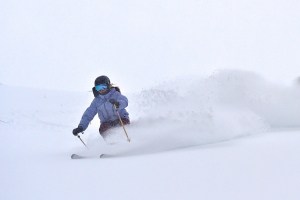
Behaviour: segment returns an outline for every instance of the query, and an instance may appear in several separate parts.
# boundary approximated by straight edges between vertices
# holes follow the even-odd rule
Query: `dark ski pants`
[[[119,119],[116,120],[107,122],[105,122],[101,123],[99,130],[100,135],[104,138],[107,136],[107,132],[105,132],[111,128],[115,127],[120,126],[122,125]],[[130,120],[126,118],[121,118],[122,121],[124,125],[130,124]]]

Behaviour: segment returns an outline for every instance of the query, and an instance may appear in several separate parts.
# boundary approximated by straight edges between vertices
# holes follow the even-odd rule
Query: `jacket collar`
[[[111,90],[110,88],[110,90],[107,94],[103,95],[100,94],[96,97],[99,98],[106,100],[110,99],[111,97],[116,91],[113,87]]]

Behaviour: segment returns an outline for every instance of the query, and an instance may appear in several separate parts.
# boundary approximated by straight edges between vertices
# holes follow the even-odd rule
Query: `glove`
[[[76,136],[80,133],[83,132],[83,128],[80,126],[76,127],[78,128],[73,129],[73,135]]]
[[[117,109],[119,108],[120,104],[119,102],[114,99],[110,99],[109,102],[114,105],[115,105]]]

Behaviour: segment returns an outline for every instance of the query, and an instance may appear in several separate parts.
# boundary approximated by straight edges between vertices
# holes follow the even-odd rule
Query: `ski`
[[[71,157],[71,159],[80,159],[87,158],[87,157],[76,154],[72,154]]]
[[[109,154],[102,154],[98,157],[101,158],[108,158],[113,157],[113,155]]]
[[[96,158],[98,157],[88,156],[84,156],[77,154],[72,154],[71,157],[71,159],[83,159],[92,158]],[[111,157],[109,154],[100,154],[98,158],[106,158]]]

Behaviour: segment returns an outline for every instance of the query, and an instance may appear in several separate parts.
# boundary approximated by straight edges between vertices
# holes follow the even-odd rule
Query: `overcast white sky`
[[[296,0],[217,0],[213,1],[199,0],[114,0],[110,1],[102,0],[30,0],[24,1],[18,0],[0,1],[0,83],[11,85],[69,90],[89,90],[97,76],[104,74],[109,76],[112,81],[132,91],[153,85],[167,78],[172,78],[183,75],[206,75],[218,69],[233,68],[257,71],[270,80],[291,81],[300,75],[300,3]]]

